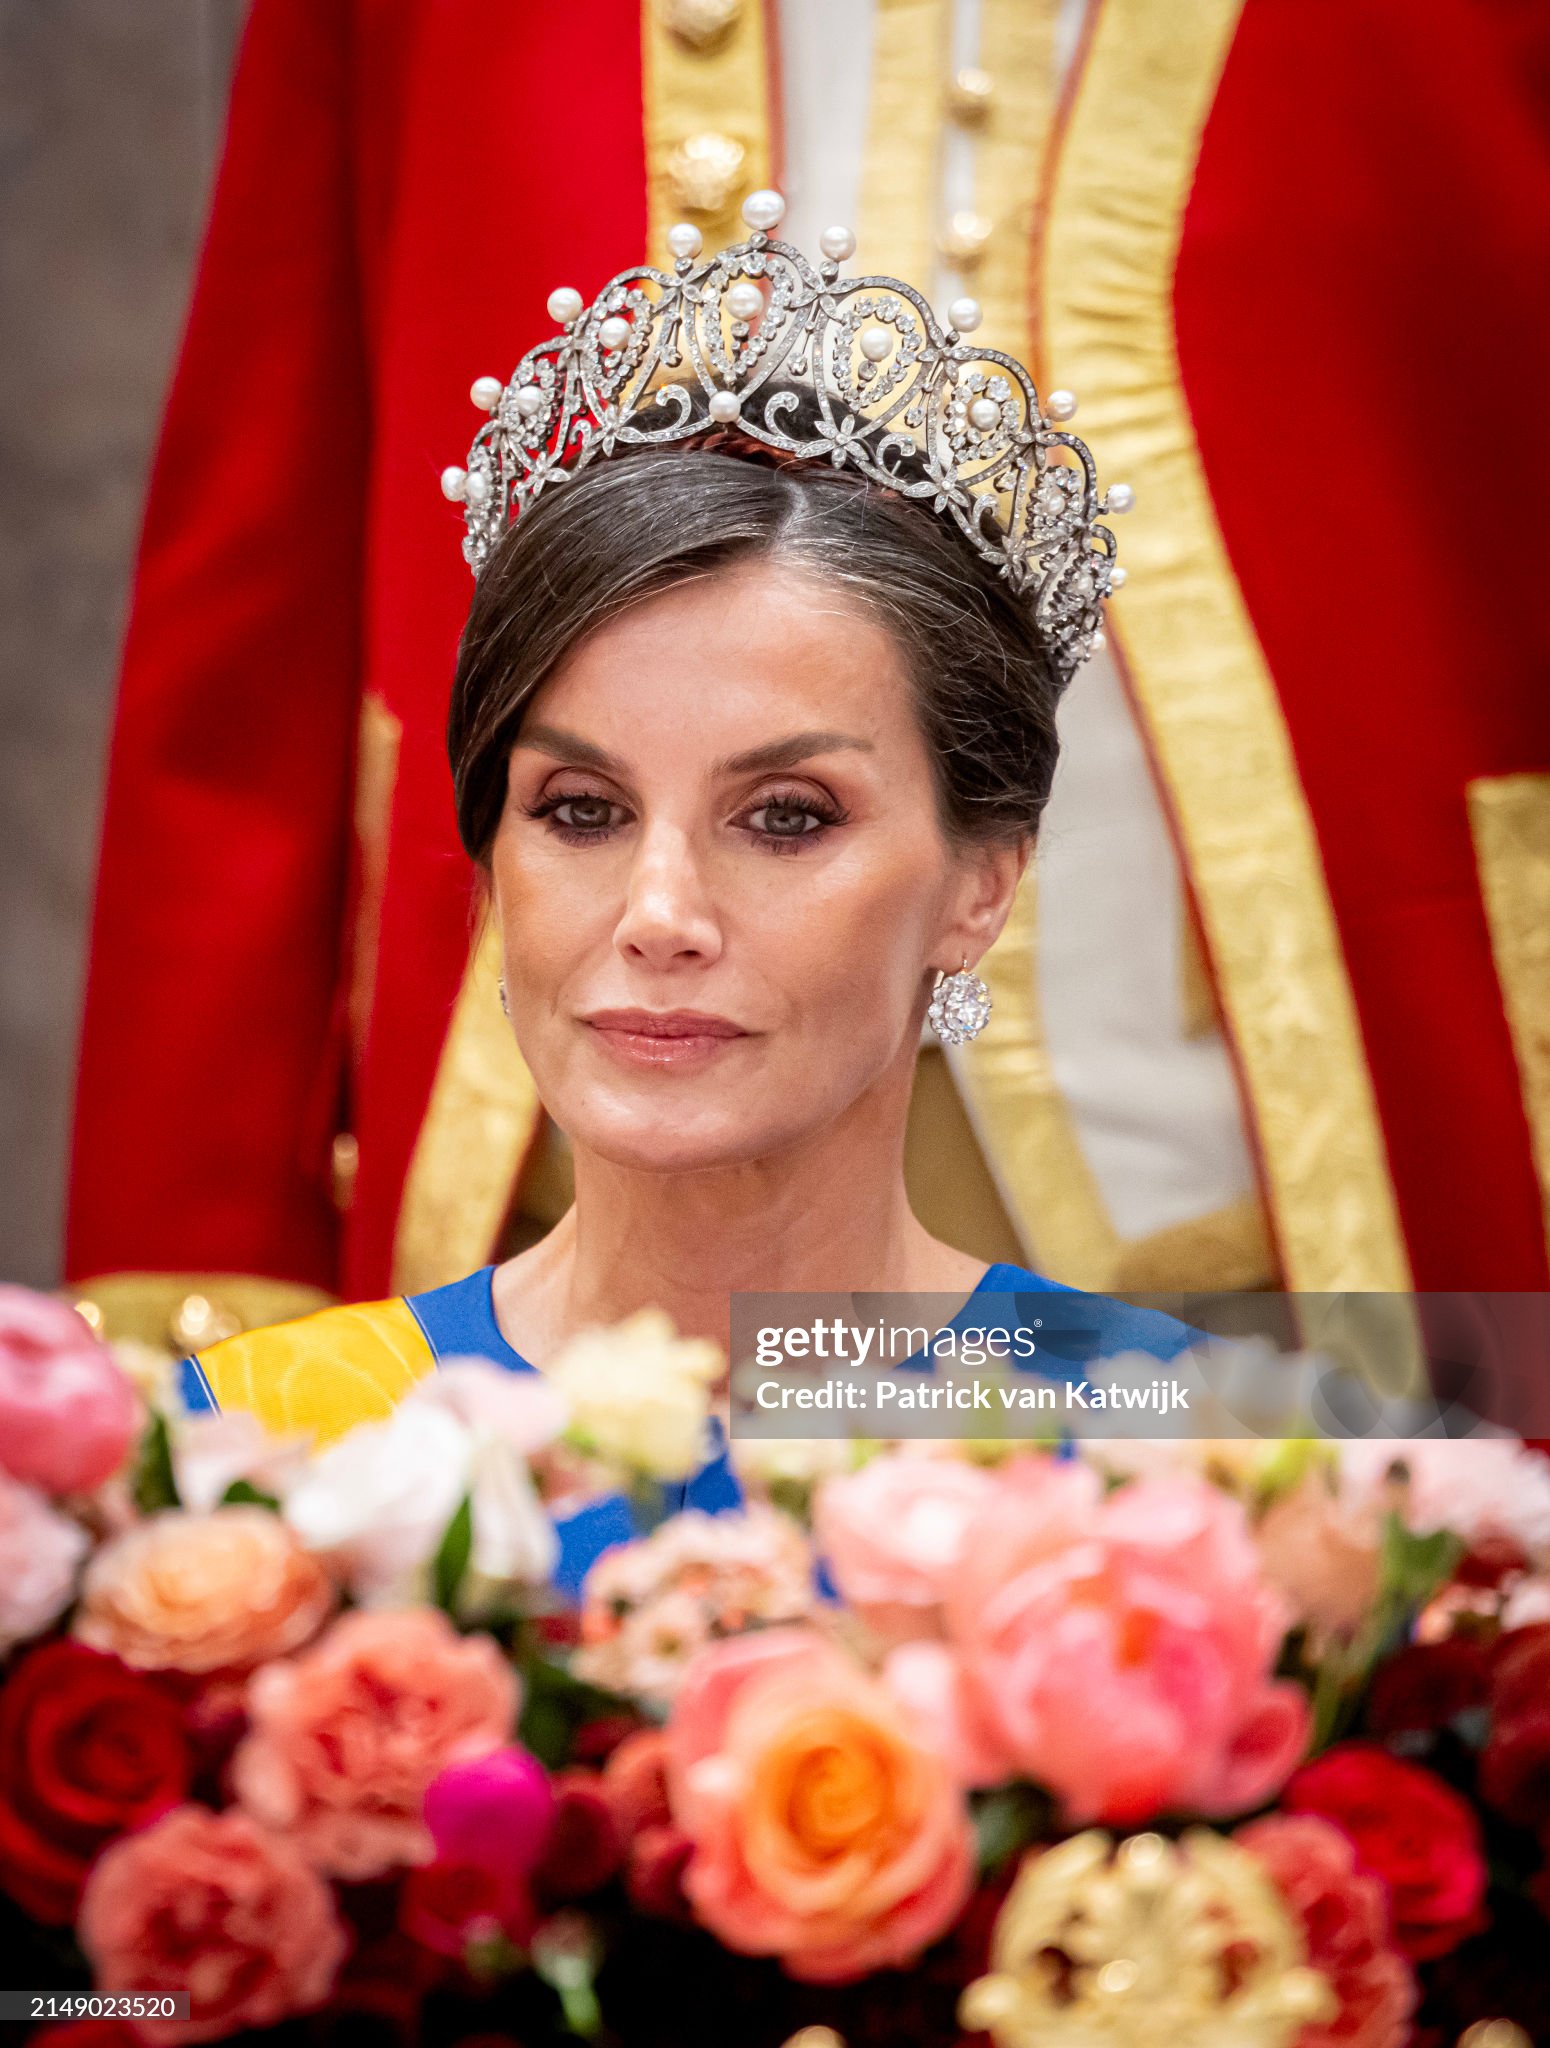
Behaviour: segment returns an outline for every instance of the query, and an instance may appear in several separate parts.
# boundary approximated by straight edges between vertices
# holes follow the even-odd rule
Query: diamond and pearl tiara
[[[795,247],[770,237],[785,212],[780,194],[761,190],[742,205],[749,237],[700,262],[701,231],[686,222],[668,231],[674,274],[647,265],[619,273],[588,305],[568,286],[550,294],[547,310],[563,331],[528,351],[507,383],[486,375],[472,385],[472,401],[491,415],[476,435],[466,466],[443,471],[441,489],[465,511],[464,555],[477,578],[505,527],[545,488],[622,445],[662,445],[731,428],[786,455],[845,465],[952,518],[975,547],[1032,606],[1063,678],[1103,644],[1101,604],[1126,577],[1102,517],[1130,509],[1134,493],[1116,483],[1101,497],[1090,452],[1065,426],[1077,407],[1070,392],[1056,390],[1041,405],[1029,373],[1010,356],[965,341],[982,317],[974,299],[954,300],[944,330],[919,292],[892,277],[839,278],[856,240],[845,227],[825,230],[817,272]],[[812,434],[795,439],[786,418],[810,391],[818,419]]]

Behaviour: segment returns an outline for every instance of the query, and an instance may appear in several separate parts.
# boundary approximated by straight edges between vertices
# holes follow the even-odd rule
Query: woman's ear
[[[954,953],[973,962],[989,950],[1004,927],[1035,846],[1032,834],[1025,834],[1012,843],[975,845],[963,854],[961,878],[954,916],[942,939],[943,959]]]

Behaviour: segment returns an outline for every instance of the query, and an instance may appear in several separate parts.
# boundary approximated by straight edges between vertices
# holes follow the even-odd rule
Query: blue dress
[[[439,1288],[382,1302],[328,1308],[295,1322],[234,1336],[181,1361],[183,1404],[193,1412],[247,1407],[274,1430],[308,1429],[320,1443],[358,1422],[387,1413],[416,1380],[447,1358],[475,1356],[516,1372],[537,1369],[508,1343],[496,1322],[492,1264]],[[1001,1329],[1042,1326],[1040,1373],[1060,1372],[1061,1345],[1074,1377],[1095,1359],[1138,1350],[1168,1361],[1198,1334],[1170,1316],[1065,1286],[1012,1263],[992,1264],[945,1328]],[[626,1495],[616,1492],[554,1519],[560,1542],[559,1588],[574,1597],[599,1553],[640,1533],[636,1513]],[[669,1514],[689,1507],[717,1514],[743,1505],[721,1422],[712,1417],[709,1453],[693,1477],[665,1488],[663,1506]],[[1063,1333],[1050,1338],[1048,1312],[1054,1295],[1066,1299]],[[986,1313],[984,1296],[1004,1297],[1011,1312]]]

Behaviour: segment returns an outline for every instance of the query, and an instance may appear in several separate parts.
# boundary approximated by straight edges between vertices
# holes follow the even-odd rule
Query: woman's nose
[[[721,929],[706,882],[688,833],[661,819],[641,832],[627,879],[625,904],[614,935],[619,951],[633,954],[652,967],[664,966],[684,954],[711,960],[720,953]]]

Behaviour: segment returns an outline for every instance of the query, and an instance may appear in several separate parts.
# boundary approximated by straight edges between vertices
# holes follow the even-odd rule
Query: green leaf
[[[1037,1787],[1026,1783],[1016,1783],[990,1791],[973,1801],[973,1819],[976,1835],[980,1875],[992,1875],[1033,1842],[1050,1837],[1054,1812],[1049,1797]]]
[[[1449,1530],[1442,1528],[1420,1537],[1409,1531],[1398,1514],[1390,1512],[1385,1519],[1380,1564],[1380,1596],[1387,1593],[1396,1604],[1416,1610],[1424,1606],[1453,1574],[1464,1553],[1465,1545]]]
[[[465,1494],[449,1522],[433,1561],[432,1572],[433,1597],[435,1604],[450,1615],[454,1613],[457,1597],[470,1561],[473,1535],[471,1494]]]
[[[278,1498],[259,1489],[246,1479],[240,1478],[230,1484],[221,1498],[221,1505],[251,1504],[261,1506],[278,1514],[281,1505]]]
[[[146,1514],[181,1506],[172,1459],[170,1437],[166,1417],[158,1410],[153,1410],[140,1443],[132,1485],[133,1498],[137,1507]]]
[[[563,1910],[539,1927],[533,1938],[530,1953],[535,1972],[558,1994],[566,2028],[581,2039],[594,2039],[602,2030],[602,2016],[595,1989],[596,1975],[602,1960],[602,1946],[595,1927],[583,1914]]]
[[[530,1640],[520,1644],[516,1661],[522,1681],[522,1703],[517,1739],[551,1771],[569,1762],[574,1733],[587,1722],[622,1712],[639,1713],[638,1704],[574,1677],[566,1666],[543,1654]]]

